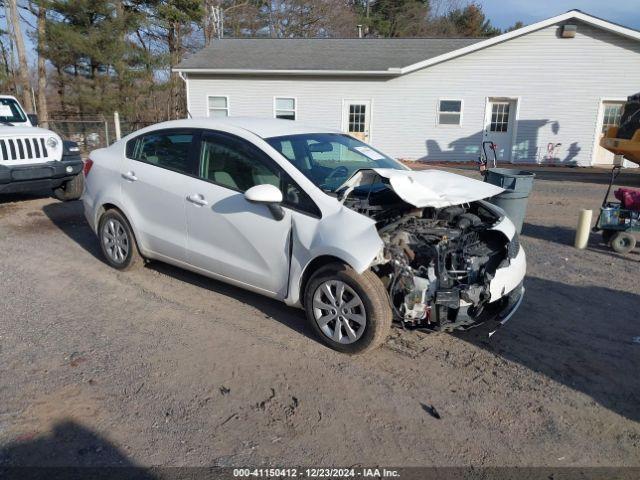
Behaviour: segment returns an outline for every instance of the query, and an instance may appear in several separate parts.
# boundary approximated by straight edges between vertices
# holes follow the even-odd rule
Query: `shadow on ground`
[[[228,284],[157,261],[150,261],[144,267],[204,289],[233,298],[243,303],[250,305],[259,310],[268,318],[273,318],[296,332],[316,341],[317,339],[305,319],[304,312],[300,309],[288,307],[281,302]],[[54,225],[99,261],[106,263],[103,258],[98,239],[84,219],[82,203],[78,201],[64,203],[56,202],[43,206],[42,210]]]
[[[33,191],[35,192],[21,193],[0,194],[0,204],[4,204],[16,202],[21,202],[40,198],[44,198],[51,197],[51,191]]]
[[[87,479],[115,479],[134,478],[138,480],[151,480],[157,477],[138,466],[111,442],[97,433],[71,420],[66,420],[55,425],[50,433],[45,435],[25,434],[0,448],[0,478],[43,479]]]
[[[575,233],[575,231],[570,228],[561,226],[548,226],[525,223],[522,230],[522,235],[560,244],[569,245],[573,244]]]
[[[528,277],[525,282],[527,292],[522,306],[512,320],[488,340],[489,325],[465,332],[454,334],[458,338],[528,368],[570,388],[584,393],[606,408],[635,421],[640,421],[640,378],[637,374],[640,369],[640,325],[637,321],[637,313],[640,302],[639,295],[597,286],[576,286],[554,281]]]
[[[575,230],[564,226],[548,226],[525,223],[522,230],[522,235],[525,236],[559,244],[573,246],[575,238]],[[622,258],[633,261],[640,261],[640,244],[632,251],[627,254],[619,254],[615,252],[603,241],[601,232],[591,232],[589,237],[588,250],[617,258]]]

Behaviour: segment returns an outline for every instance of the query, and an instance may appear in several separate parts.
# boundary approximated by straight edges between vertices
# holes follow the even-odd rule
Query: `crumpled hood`
[[[8,126],[0,124],[0,136],[29,136],[33,135],[46,136],[54,136],[59,139],[59,136],[53,132],[49,130],[37,127],[27,126]]]
[[[376,182],[376,177],[380,176],[387,179],[391,187],[402,200],[419,208],[428,207],[440,208],[472,202],[492,197],[503,192],[502,188],[474,179],[440,170],[424,170],[420,171],[381,168],[377,169],[362,169],[353,174],[338,190],[347,187],[343,199],[356,187]]]

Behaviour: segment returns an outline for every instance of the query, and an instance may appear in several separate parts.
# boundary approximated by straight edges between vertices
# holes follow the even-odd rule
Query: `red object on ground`
[[[614,192],[616,198],[621,201],[623,208],[627,209],[640,211],[640,191],[627,188],[620,188]]]

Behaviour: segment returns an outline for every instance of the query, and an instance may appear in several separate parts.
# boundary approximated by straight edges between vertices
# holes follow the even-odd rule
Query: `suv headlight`
[[[47,146],[50,148],[55,149],[58,145],[59,144],[58,140],[54,137],[49,137],[46,142]]]

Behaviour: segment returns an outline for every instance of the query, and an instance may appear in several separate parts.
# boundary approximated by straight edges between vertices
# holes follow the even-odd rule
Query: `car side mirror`
[[[27,117],[32,126],[38,126],[39,121],[38,120],[38,116],[35,114],[27,114]]]
[[[246,200],[253,203],[265,204],[269,209],[274,218],[278,221],[284,219],[284,211],[281,206],[283,199],[282,192],[276,186],[269,184],[260,184],[262,185],[257,185],[250,188],[244,193]]]

